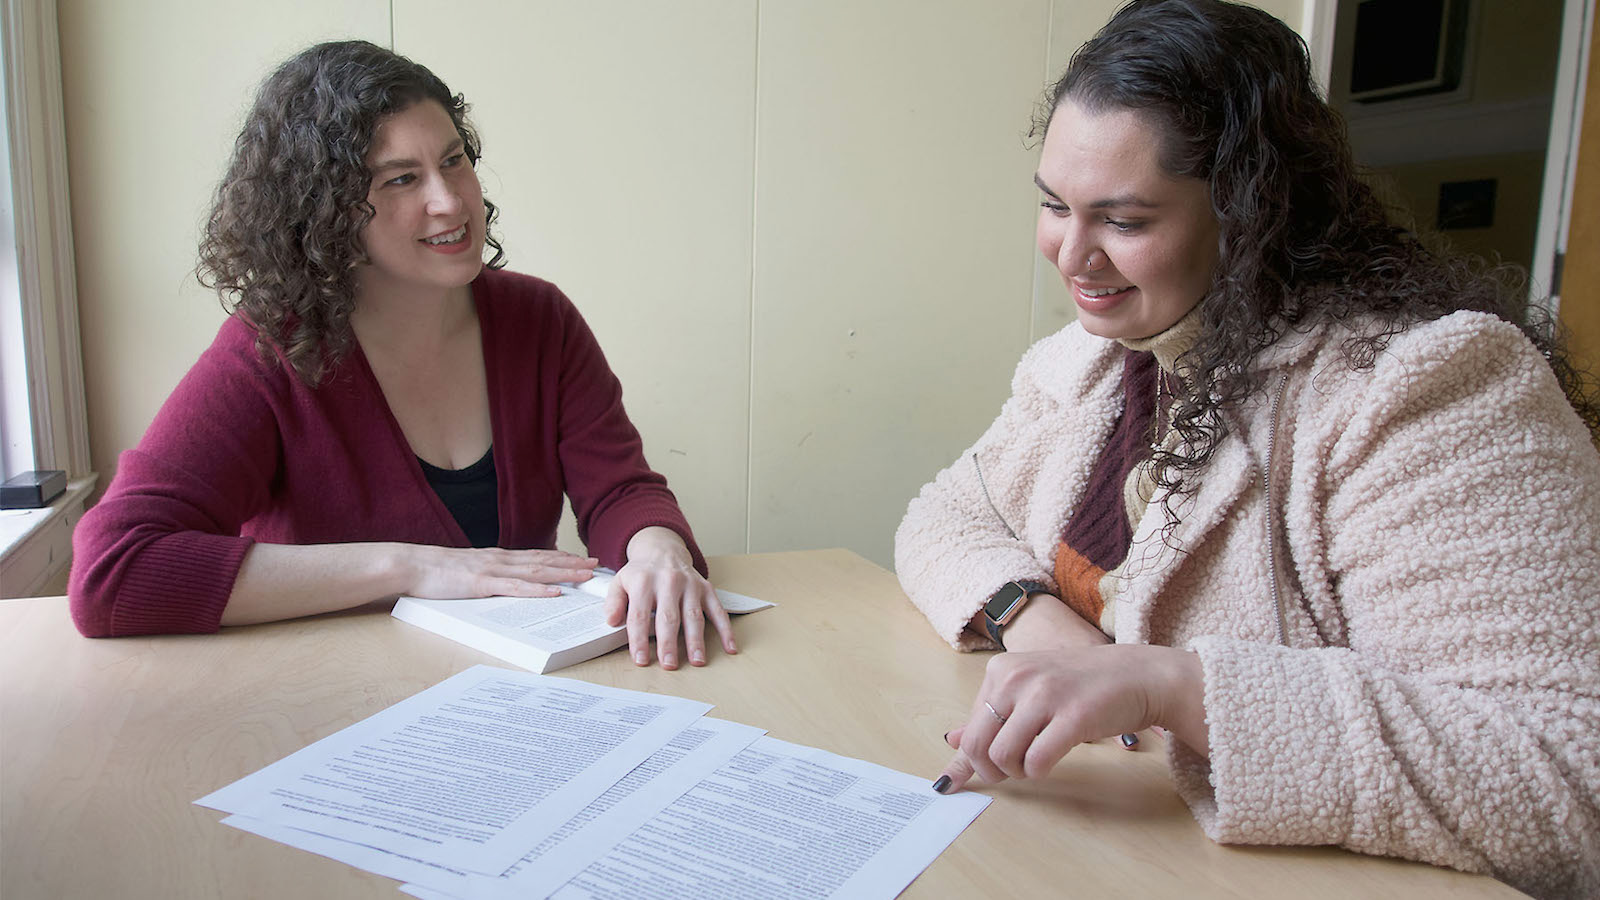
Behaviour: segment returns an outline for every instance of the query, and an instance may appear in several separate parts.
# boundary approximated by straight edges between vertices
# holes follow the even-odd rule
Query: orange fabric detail
[[[1062,594],[1062,600],[1073,610],[1093,625],[1099,626],[1104,608],[1104,601],[1099,588],[1100,582],[1106,572],[1075,551],[1065,543],[1059,543],[1055,558],[1055,577]]]

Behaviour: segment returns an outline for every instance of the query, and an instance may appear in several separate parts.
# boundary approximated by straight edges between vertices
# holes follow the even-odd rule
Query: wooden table
[[[396,897],[396,882],[218,824],[221,815],[191,801],[476,663],[500,664],[492,658],[387,616],[382,608],[227,630],[220,635],[86,640],[69,623],[64,597],[0,601],[0,898]],[[678,695],[714,703],[719,717],[767,728],[773,736],[934,778],[949,756],[940,735],[960,721],[982,677],[986,654],[957,654],[937,639],[905,598],[891,574],[845,550],[723,557],[711,562],[718,585],[781,604],[737,621],[740,656],[713,655],[704,669],[638,670],[617,652],[558,673],[602,684]],[[995,803],[902,895],[908,898],[1079,896],[1141,898],[1268,897],[1292,891],[1297,900],[1339,897],[1522,897],[1493,879],[1329,849],[1221,847],[1206,838],[1172,788],[1158,739],[1146,734],[1144,750],[1133,754],[1107,743],[1080,746],[1044,781],[991,788]]]

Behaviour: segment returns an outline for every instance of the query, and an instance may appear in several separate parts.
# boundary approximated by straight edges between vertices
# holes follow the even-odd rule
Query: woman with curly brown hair
[[[87,636],[197,631],[345,609],[388,597],[554,596],[556,583],[587,580],[598,562],[618,568],[607,607],[614,624],[626,620],[633,660],[648,665],[653,630],[663,668],[678,666],[680,629],[690,664],[705,664],[705,619],[711,619],[727,653],[736,651],[728,618],[705,577],[705,562],[665,480],[646,465],[639,435],[623,411],[620,388],[582,317],[554,285],[501,270],[503,254],[490,229],[496,216],[474,173],[481,149],[462,100],[426,68],[368,42],[318,44],[287,61],[264,82],[240,134],[201,244],[200,278],[217,289],[232,312],[216,339],[167,401],[137,448],[124,454],[105,498],[77,525],[70,591],[75,622]],[[551,550],[565,494],[593,558]]]
[[[896,538],[898,577],[942,637],[961,649],[999,648],[966,722],[946,737],[959,752],[934,787],[1046,775],[1074,744],[1160,726],[1167,730],[1176,785],[1207,832],[1220,842],[1334,845],[1492,874],[1543,896],[1593,896],[1600,891],[1600,469],[1593,385],[1573,371],[1523,297],[1499,274],[1431,250],[1397,226],[1357,174],[1339,117],[1317,96],[1303,42],[1263,11],[1218,0],[1134,0],[1076,54],[1048,97],[1039,170],[1038,246],[1072,291],[1079,321],[1031,348],[1016,371],[1011,399],[975,446],[913,499]]]

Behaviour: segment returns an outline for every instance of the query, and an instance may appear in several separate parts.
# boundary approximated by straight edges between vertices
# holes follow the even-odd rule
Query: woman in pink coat
[[[1357,174],[1339,117],[1317,96],[1303,42],[1269,14],[1217,0],[1134,0],[1077,53],[1049,95],[1037,182],[1042,194],[1037,245],[1058,268],[1078,307],[1078,322],[1032,347],[1016,370],[1012,396],[985,435],[913,500],[896,537],[897,570],[908,593],[944,638],[961,649],[999,648],[966,722],[946,737],[958,751],[935,788],[1044,775],[1077,743],[1160,726],[1170,731],[1175,782],[1207,833],[1223,843],[1331,844],[1491,874],[1545,897],[1600,894],[1600,623],[1600,408],[1519,291],[1501,274],[1434,251],[1396,225]]]

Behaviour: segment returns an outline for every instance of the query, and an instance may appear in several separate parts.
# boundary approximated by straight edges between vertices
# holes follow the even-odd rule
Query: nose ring
[[[1084,265],[1087,270],[1093,271],[1103,266],[1104,262],[1104,257],[1097,249],[1086,256]],[[1101,256],[1101,261],[1097,263],[1096,258],[1097,254]]]

